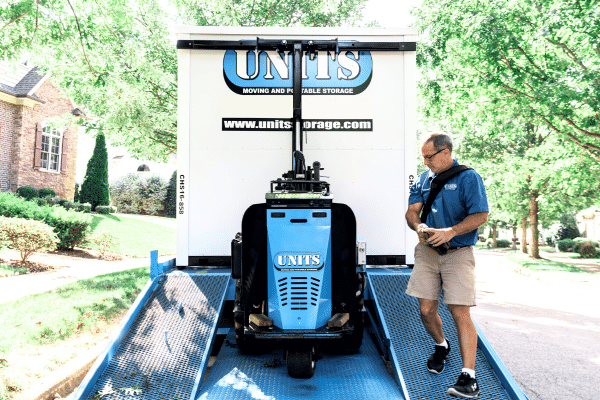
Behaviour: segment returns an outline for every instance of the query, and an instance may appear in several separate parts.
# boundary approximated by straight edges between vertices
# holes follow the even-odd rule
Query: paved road
[[[478,306],[473,309],[473,317],[530,400],[561,400],[565,399],[600,400],[600,280],[598,276],[575,274],[542,274],[526,276],[514,271],[514,265],[506,260],[503,255],[477,251]]]

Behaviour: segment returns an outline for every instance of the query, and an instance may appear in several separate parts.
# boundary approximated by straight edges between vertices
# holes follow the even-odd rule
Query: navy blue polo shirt
[[[433,228],[449,228],[463,221],[468,215],[481,212],[489,212],[487,198],[483,182],[478,173],[473,170],[466,170],[452,177],[445,185],[433,202],[431,211],[426,220],[426,225]],[[409,205],[421,202],[425,204],[429,195],[431,181],[436,175],[430,169],[419,175],[418,181],[410,188]],[[468,233],[454,237],[449,243],[453,247],[476,245],[478,238],[476,229]],[[453,167],[458,165],[458,161],[454,159]]]

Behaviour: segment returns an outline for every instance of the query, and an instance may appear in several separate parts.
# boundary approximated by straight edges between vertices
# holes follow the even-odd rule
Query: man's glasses
[[[422,156],[423,158],[423,159],[427,160],[431,160],[433,157],[441,152],[447,148],[443,148],[445,149],[442,149],[431,155],[426,156]]]

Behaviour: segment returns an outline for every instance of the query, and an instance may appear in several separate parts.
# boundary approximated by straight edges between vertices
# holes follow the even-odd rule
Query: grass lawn
[[[544,259],[539,259],[539,260],[530,258],[529,256],[518,251],[508,252],[507,255],[508,260],[512,261],[530,270],[540,272],[566,272],[586,274],[590,274],[592,273],[586,270],[566,263]]]
[[[100,327],[123,315],[130,306],[149,279],[148,267],[143,267],[99,276],[65,285],[51,291],[25,297],[16,301],[0,304],[0,320],[2,324],[0,331],[0,400],[8,399],[16,392],[26,389],[33,382],[69,360],[83,350],[73,347],[73,341],[80,336],[97,334]]]
[[[92,235],[104,232],[111,232],[119,237],[120,241],[120,249],[116,253],[137,257],[149,257],[151,250],[158,250],[159,256],[172,255],[176,254],[176,230],[172,228],[166,227],[149,222],[125,217],[121,215],[117,216],[112,215],[92,214],[93,219],[90,226]],[[89,248],[94,249],[94,245],[88,245]]]

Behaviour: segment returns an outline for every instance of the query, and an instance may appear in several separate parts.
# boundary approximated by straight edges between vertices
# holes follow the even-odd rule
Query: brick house
[[[36,188],[49,188],[54,190],[58,196],[72,201],[74,196],[78,134],[78,126],[73,122],[56,122],[67,113],[81,114],[52,82],[48,75],[38,72],[38,68],[20,64],[15,68],[13,64],[0,61],[0,191],[14,191],[23,186],[32,186]]]

